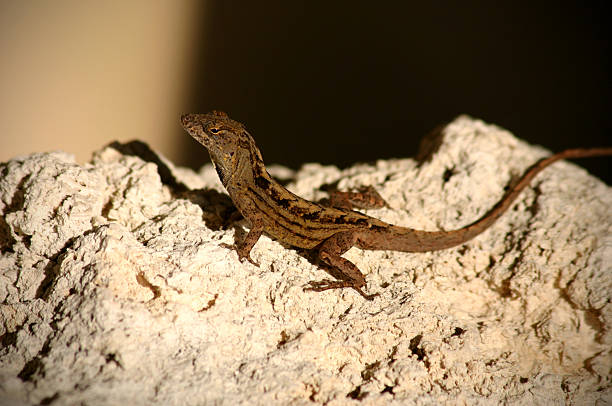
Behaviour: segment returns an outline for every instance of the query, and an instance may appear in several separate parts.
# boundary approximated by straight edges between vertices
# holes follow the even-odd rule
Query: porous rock
[[[209,164],[196,173],[138,152],[147,146],[114,144],[94,153],[92,161],[82,166],[62,152],[34,154],[0,164],[0,404],[106,405],[297,404],[509,404],[594,404],[611,400],[612,293],[612,190],[573,163],[557,162],[537,177],[510,210],[482,235],[458,247],[430,253],[349,250],[345,255],[367,275],[367,292],[381,294],[369,302],[350,289],[315,292],[302,290],[309,282],[330,277],[313,263],[311,255],[263,236],[251,252],[260,267],[238,261],[236,253],[222,246],[244,236],[248,222],[228,222],[233,207]],[[372,184],[391,206],[366,212],[391,223],[424,230],[450,230],[469,224],[483,214],[504,194],[504,187],[547,151],[524,143],[500,128],[463,116],[426,140],[419,160],[399,159],[357,165],[344,170],[312,163],[295,172],[273,167],[273,175],[291,177],[290,190],[311,200],[325,197],[320,185],[338,183],[340,189]]]

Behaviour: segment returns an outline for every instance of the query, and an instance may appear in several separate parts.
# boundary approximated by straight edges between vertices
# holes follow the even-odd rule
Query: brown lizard
[[[519,194],[540,171],[554,162],[562,159],[612,155],[612,148],[572,149],[563,151],[542,159],[531,166],[495,206],[479,219],[460,229],[449,231],[423,231],[392,225],[362,213],[342,208],[328,207],[304,199],[294,194],[276,182],[266,171],[261,154],[252,137],[241,123],[230,119],[224,112],[215,111],[205,114],[185,114],[180,118],[184,129],[207,149],[220,179],[238,210],[252,226],[243,240],[230,247],[236,250],[241,261],[245,259],[257,266],[250,256],[251,249],[264,232],[280,241],[295,247],[318,250],[318,258],[331,268],[333,275],[339,279],[311,282],[307,290],[319,291],[349,287],[354,289],[369,300],[377,295],[368,295],[361,290],[366,286],[365,277],[353,263],[341,256],[353,246],[369,250],[391,250],[407,252],[423,252],[444,249],[459,245],[473,238],[491,226],[510,206]]]

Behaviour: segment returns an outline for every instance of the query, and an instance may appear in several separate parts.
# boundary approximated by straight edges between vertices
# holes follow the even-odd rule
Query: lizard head
[[[183,128],[209,151],[211,158],[222,180],[227,179],[227,175],[233,173],[248,164],[252,166],[259,163],[263,166],[261,155],[253,139],[242,124],[229,118],[226,113],[218,111],[202,114],[185,114],[180,117]]]
[[[181,122],[183,127],[190,135],[204,146],[210,151],[214,150],[225,151],[229,152],[237,147],[239,142],[239,134],[245,132],[244,125],[229,118],[226,113],[219,111],[211,111],[213,112],[202,114],[185,114],[181,116]]]

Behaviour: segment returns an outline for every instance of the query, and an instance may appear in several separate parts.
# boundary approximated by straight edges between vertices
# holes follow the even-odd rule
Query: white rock
[[[231,206],[209,165],[198,174],[166,163],[179,181],[197,190],[181,194],[161,182],[157,165],[110,147],[96,153],[91,163],[80,167],[65,153],[36,154],[0,164],[0,340],[0,404],[94,404],[98,405],[309,404],[390,404],[590,404],[611,399],[612,293],[612,190],[570,162],[559,162],[542,172],[506,214],[485,233],[458,248],[428,253],[349,250],[345,255],[367,275],[368,291],[381,293],[375,300],[367,301],[350,289],[317,292],[303,291],[308,282],[329,277],[300,254],[264,235],[251,252],[260,267],[239,262],[236,254],[219,245],[244,234],[244,221],[226,230],[218,228]],[[438,150],[421,164],[411,159],[380,161],[374,166],[360,165],[344,170],[312,164],[297,172],[288,189],[307,198],[324,197],[318,186],[338,181],[341,188],[372,184],[393,208],[367,211],[371,215],[399,225],[426,230],[450,230],[469,224],[487,211],[502,195],[507,184],[547,151],[521,142],[503,129],[463,116],[443,129]],[[276,167],[276,171],[290,176],[293,172]]]

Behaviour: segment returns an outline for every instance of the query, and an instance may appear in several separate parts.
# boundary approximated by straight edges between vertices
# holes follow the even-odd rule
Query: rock
[[[559,161],[539,175],[506,214],[482,235],[454,249],[425,253],[349,250],[345,255],[367,275],[368,293],[381,293],[374,301],[366,301],[352,290],[303,291],[308,282],[329,277],[312,263],[309,253],[284,246],[264,235],[254,247],[252,257],[261,267],[239,262],[236,253],[220,245],[244,237],[246,221],[223,229],[233,207],[209,164],[198,173],[171,164],[137,143],[114,144],[95,153],[91,162],[81,167],[66,153],[35,154],[0,164],[0,340],[0,404],[158,404],[169,405],[228,404],[379,404],[383,402],[402,404],[592,404],[612,399],[611,369],[612,365],[612,271],[612,190],[574,164]],[[367,211],[370,215],[398,225],[427,230],[450,230],[467,225],[485,213],[504,194],[504,187],[547,151],[522,142],[500,128],[462,116],[425,141],[420,160],[400,159],[357,165],[345,170],[310,163],[295,173],[278,167],[273,172],[294,177],[288,188],[309,200],[325,197],[319,186],[339,182],[340,189],[372,184],[392,207]]]

